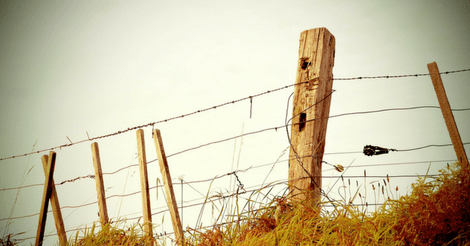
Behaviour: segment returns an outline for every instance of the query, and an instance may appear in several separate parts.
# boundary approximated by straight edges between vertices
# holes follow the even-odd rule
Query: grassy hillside
[[[461,168],[458,164],[453,164],[442,170],[437,178],[421,177],[412,187],[411,193],[396,200],[389,199],[373,212],[365,212],[362,207],[354,206],[340,202],[327,202],[334,207],[328,211],[307,202],[293,203],[288,203],[286,198],[276,199],[261,209],[252,212],[242,219],[236,219],[224,225],[216,226],[209,230],[192,230],[186,237],[186,245],[373,245],[470,245],[470,167]],[[103,227],[98,231],[93,227],[77,233],[74,237],[69,239],[69,245],[147,245],[151,242],[162,245],[164,241],[142,236],[142,228],[139,224],[123,229],[117,223]],[[0,245],[12,245],[10,239],[3,238]],[[390,189],[389,180],[384,180],[385,189]],[[384,193],[384,185],[380,191]]]
[[[276,206],[252,215],[248,220],[231,224],[224,227],[217,227],[209,231],[201,232],[195,235],[188,240],[191,245],[319,245],[470,245],[470,179],[468,167],[461,169],[459,165],[455,164],[441,171],[438,178],[421,177],[412,187],[412,191],[409,195],[401,197],[397,200],[388,200],[374,212],[365,213],[357,207],[342,203],[336,203],[332,212],[326,212],[306,202],[291,204],[287,204],[285,199],[277,200]],[[387,190],[387,181],[383,181]]]

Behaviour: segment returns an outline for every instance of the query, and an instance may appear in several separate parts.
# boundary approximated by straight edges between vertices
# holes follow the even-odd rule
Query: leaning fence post
[[[102,173],[100,157],[98,143],[94,142],[91,144],[93,160],[95,173],[95,177],[97,194],[99,209],[100,220],[102,225],[103,225],[107,224],[109,220],[108,218],[106,202],[104,184]]]
[[[56,154],[55,152],[51,151],[48,158],[46,154],[42,158],[42,163],[46,162],[45,175],[45,181],[42,200],[37,232],[35,245],[37,246],[43,244],[44,232],[46,223],[48,207],[49,200],[51,196],[52,190],[53,178],[53,174],[55,166]]]
[[[457,126],[448,100],[442,81],[436,62],[427,64],[427,65],[432,81],[440,106],[450,137],[459,162],[461,166],[468,167],[469,163]]]
[[[52,209],[56,228],[59,239],[59,244],[62,246],[66,246],[67,244],[67,238],[64,224],[60,208],[60,206],[55,186],[54,179],[52,178],[51,190],[51,194],[50,199]],[[48,169],[48,156],[44,155],[42,159],[42,163],[44,171],[45,175]]]
[[[136,134],[137,136],[138,151],[139,159],[139,165],[140,177],[142,197],[143,219],[144,223],[144,231],[148,236],[152,236],[152,221],[150,201],[148,175],[147,168],[146,153],[145,148],[144,133],[143,129],[139,129]]]
[[[175,197],[168,165],[168,164],[164,150],[160,130],[154,129],[153,136],[154,140],[160,168],[164,185],[170,213],[173,227],[178,246],[179,245],[184,245],[184,238],[181,220],[180,219],[177,206],[177,202]]]

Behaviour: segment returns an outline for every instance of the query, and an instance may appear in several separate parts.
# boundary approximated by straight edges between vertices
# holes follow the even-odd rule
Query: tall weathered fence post
[[[324,152],[326,132],[328,120],[331,99],[335,50],[335,37],[325,28],[317,28],[301,32],[300,39],[299,55],[293,103],[293,112],[290,142],[291,146],[289,160],[289,183],[291,199],[296,200],[301,200],[308,199],[314,202],[319,202],[321,197],[321,178],[322,160]]]
[[[444,119],[452,142],[455,151],[460,164],[465,166],[469,166],[469,163],[457,126],[447,97],[436,62],[427,64],[435,91],[436,91],[437,96]]]

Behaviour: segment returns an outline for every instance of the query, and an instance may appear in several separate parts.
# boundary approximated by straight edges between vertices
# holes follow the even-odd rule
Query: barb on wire
[[[92,174],[84,176],[73,178],[75,179],[71,179],[60,182],[59,185],[62,185],[68,182],[73,182],[81,179],[88,178],[94,179],[95,177],[95,175],[90,175]]]

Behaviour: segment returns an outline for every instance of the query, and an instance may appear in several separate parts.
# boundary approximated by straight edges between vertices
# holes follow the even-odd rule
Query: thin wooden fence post
[[[139,165],[140,177],[142,197],[143,219],[144,223],[144,231],[148,236],[152,236],[152,221],[150,201],[149,188],[146,155],[145,146],[144,133],[143,129],[139,129],[136,133],[137,137],[138,150],[139,160]]]
[[[324,151],[327,125],[328,121],[332,90],[333,76],[332,72],[334,64],[335,48],[335,37],[325,28],[317,28],[302,32],[300,36],[299,55],[293,103],[293,113],[291,129],[289,172],[289,184],[291,199],[299,201],[307,198],[315,203],[320,201],[321,195],[321,178],[322,160]]]
[[[55,166],[56,154],[55,152],[51,151],[48,158],[46,154],[42,158],[42,163],[46,162],[45,175],[45,181],[42,200],[37,232],[35,245],[37,246],[43,244],[44,232],[46,223],[48,207],[49,200],[52,192],[53,174]]]
[[[172,182],[169,169],[168,164],[163,146],[161,134],[159,129],[154,129],[153,136],[155,144],[160,168],[164,185],[170,213],[173,227],[178,246],[179,245],[184,245],[184,236],[181,222],[180,217],[178,212],[177,203],[174,193]]]
[[[100,220],[102,225],[103,225],[107,224],[109,220],[107,212],[106,198],[105,195],[104,183],[103,179],[102,172],[100,157],[98,143],[94,141],[91,145],[93,159],[95,175],[95,178],[97,194],[99,209]]]
[[[60,206],[55,186],[54,179],[52,178],[51,190],[51,194],[50,199],[52,209],[56,228],[59,239],[59,244],[62,246],[66,246],[67,244],[67,238],[64,224],[60,208]],[[48,156],[44,155],[42,159],[42,163],[44,171],[45,175],[48,169]]]
[[[436,92],[437,96],[444,119],[456,154],[459,161],[460,165],[468,167],[469,163],[464,146],[463,146],[461,138],[453,115],[442,81],[436,62],[431,63],[427,64],[428,70],[429,70],[433,85]]]

